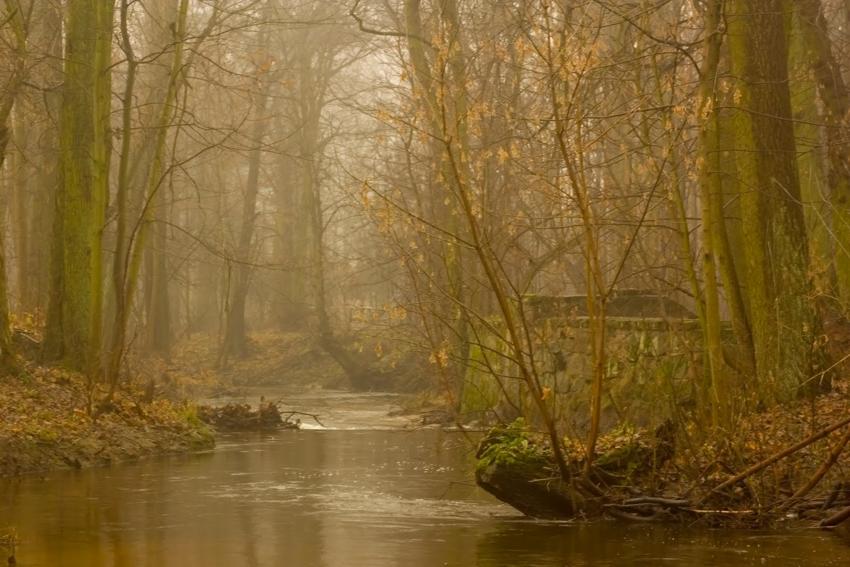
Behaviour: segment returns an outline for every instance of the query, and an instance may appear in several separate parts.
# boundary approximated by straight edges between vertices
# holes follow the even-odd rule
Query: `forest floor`
[[[350,389],[349,378],[337,362],[319,344],[312,334],[304,332],[263,331],[250,334],[246,356],[222,361],[218,357],[218,343],[213,335],[197,333],[180,341],[167,362],[146,360],[137,365],[139,373],[144,373],[157,382],[169,398],[176,399],[208,397],[237,394],[245,387],[271,386],[300,391],[327,389],[343,390]],[[422,361],[423,357],[388,340],[372,335],[360,334],[347,339],[344,344],[378,373],[395,371],[395,377],[389,384],[389,392],[412,393],[427,389],[429,368]]]
[[[850,449],[847,444],[850,434],[847,424],[819,438],[819,433],[843,422],[850,416],[850,379],[844,377],[833,381],[830,391],[806,397],[745,416],[730,430],[721,435],[709,435],[708,440],[696,446],[685,446],[684,439],[680,440],[681,447],[667,469],[671,479],[678,479],[678,487],[690,494],[703,494],[705,506],[750,511],[755,518],[761,515],[774,519],[823,518],[833,506],[847,507],[850,502]],[[718,492],[715,487],[738,474],[755,468],[808,439],[814,439],[811,443],[790,452],[773,463]],[[797,491],[810,486],[805,493]]]
[[[117,394],[109,408],[95,406],[91,414],[87,411],[88,401],[86,382],[81,375],[56,368],[49,368],[29,364],[15,376],[0,377],[0,477],[47,472],[51,470],[80,468],[133,460],[149,456],[207,449],[214,447],[214,438],[210,430],[198,419],[192,406],[161,400],[142,402],[142,392],[132,395],[125,392]],[[98,392],[98,399],[102,399],[102,392]]]

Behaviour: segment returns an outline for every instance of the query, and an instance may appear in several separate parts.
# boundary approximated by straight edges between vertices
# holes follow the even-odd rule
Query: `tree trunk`
[[[59,134],[55,128],[48,128],[49,132],[44,138],[46,143],[44,161],[50,167],[45,167],[44,190],[46,196],[45,211],[50,214],[45,217],[50,219],[50,233],[48,238],[47,275],[46,321],[41,357],[48,361],[57,361],[63,357],[64,341],[62,330],[62,308],[64,252],[63,236],[64,232],[61,195],[63,182],[63,172]],[[47,44],[44,51],[49,55],[46,70],[46,80],[53,84],[61,84],[63,77],[62,61],[63,57],[63,21],[60,7],[47,2],[41,18],[44,26],[44,37]],[[62,95],[58,88],[51,92],[45,93],[44,101],[46,113],[52,117],[61,117]]]
[[[440,262],[432,271],[443,274],[445,294],[437,308],[437,319],[448,323],[451,328],[446,340],[451,346],[447,391],[456,410],[460,410],[463,394],[463,383],[469,352],[469,333],[467,283],[473,276],[469,273],[473,268],[468,252],[458,241],[464,233],[460,222],[459,185],[469,180],[468,162],[469,148],[466,66],[457,3],[453,0],[443,0],[439,4],[443,49],[430,60],[423,38],[428,35],[422,23],[421,0],[404,0],[404,20],[408,35],[407,48],[412,70],[414,95],[426,120],[426,125],[432,137],[429,143],[430,156],[439,180],[435,193],[429,196],[432,217],[454,238],[441,239],[433,256]],[[452,171],[445,144],[445,140],[451,140],[454,148],[460,155],[458,171]]]
[[[62,356],[70,367],[86,372],[91,380],[97,374],[101,335],[102,280],[102,254],[101,233],[104,227],[109,182],[110,140],[112,3],[98,0],[69,0],[67,11],[64,88],[60,126],[60,141],[63,181],[59,196],[59,217],[56,221],[61,228],[62,258],[61,319],[58,323],[63,341]]]
[[[850,154],[846,146],[846,130],[850,116],[850,93],[844,80],[841,68],[833,53],[829,32],[820,0],[799,0],[795,3],[804,59],[813,73],[817,87],[817,91],[823,105],[827,147],[827,178],[833,219],[831,224],[834,240],[831,244],[834,251],[834,265],[838,295],[846,311],[850,308]]]
[[[161,100],[154,100],[155,122],[134,153],[131,124],[134,87],[138,64],[133,51],[128,28],[129,2],[123,0],[121,18],[122,47],[128,60],[128,73],[122,112],[122,145],[116,194],[116,239],[112,275],[114,306],[111,339],[106,369],[111,395],[116,388],[124,350],[129,316],[138,283],[138,277],[143,257],[146,261],[145,310],[147,316],[147,346],[166,354],[170,343],[170,319],[168,299],[168,278],[165,251],[166,244],[165,204],[162,174],[166,140],[175,111],[175,102],[185,74],[183,55],[189,0],[174,0],[167,5],[160,2],[157,6],[163,21],[151,21],[152,26],[169,24],[170,36],[160,29],[154,49],[166,49],[172,42],[174,47],[167,74],[159,79],[164,85],[151,96],[161,96]],[[161,252],[158,258],[152,258],[146,237],[156,214],[161,216],[154,229],[154,244]]]
[[[742,218],[745,241],[744,252],[754,347],[756,372],[762,400],[786,399],[794,395],[802,382],[811,375],[813,368],[813,341],[819,325],[810,292],[807,238],[802,210],[788,82],[785,16],[790,6],[782,0],[734,0],[729,18],[733,70],[738,79],[734,93],[737,110],[736,125]]]
[[[254,123],[252,140],[255,145],[249,155],[248,173],[242,204],[242,214],[239,237],[236,253],[235,282],[232,283],[223,348],[224,359],[231,355],[241,357],[245,355],[247,345],[245,311],[251,276],[252,249],[263,148],[267,126],[269,121],[266,112],[272,81],[262,75],[268,71],[263,71],[258,73],[258,86],[260,90],[255,97]],[[261,46],[267,42],[263,38]]]

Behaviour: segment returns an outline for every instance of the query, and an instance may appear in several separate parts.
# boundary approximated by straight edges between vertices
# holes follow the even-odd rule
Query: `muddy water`
[[[837,538],[815,531],[753,533],[623,525],[603,521],[585,526],[528,521],[471,485],[471,448],[462,435],[431,430],[402,431],[406,418],[386,416],[396,400],[389,396],[321,392],[290,400],[295,408],[320,413],[324,427],[259,435],[224,436],[215,451],[204,454],[161,459],[110,468],[52,474],[0,484],[0,527],[15,525],[21,541],[17,557],[22,567],[226,566],[360,567],[657,565],[766,566],[850,565],[850,548]]]

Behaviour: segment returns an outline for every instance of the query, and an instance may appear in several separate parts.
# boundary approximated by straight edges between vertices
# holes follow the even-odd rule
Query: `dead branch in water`
[[[830,528],[835,527],[847,520],[850,519],[850,505],[835,514],[821,521],[817,526],[824,528]]]
[[[296,415],[300,416],[304,416],[312,418],[317,424],[323,427],[326,427],[320,420],[317,414],[310,413],[297,411],[283,411],[280,415],[285,416],[283,421],[288,422],[290,418]]]

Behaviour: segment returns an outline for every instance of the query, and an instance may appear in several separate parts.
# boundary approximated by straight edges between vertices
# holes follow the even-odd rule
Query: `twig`
[[[625,500],[622,504],[629,505],[656,505],[669,508],[681,508],[690,506],[691,502],[686,499],[665,498],[661,497],[642,496]]]
[[[698,500],[697,505],[701,504],[711,496],[757,473],[778,461],[793,454],[798,451],[827,436],[831,433],[849,424],[850,424],[850,418],[847,418],[826,428],[821,430],[792,446],[787,448],[764,460],[750,467],[744,471],[732,477],[709,491]]]
[[[357,24],[360,31],[368,34],[387,37],[391,37],[411,39],[415,39],[430,47],[434,48],[431,43],[422,37],[417,35],[395,31],[381,30],[369,27],[365,23],[363,18],[356,13],[361,0],[356,0],[349,11],[349,15],[354,19]]]
[[[837,526],[846,520],[850,519],[850,505],[835,514],[831,516],[826,518],[817,525],[822,528],[831,528]]]
[[[850,500],[841,500],[830,504],[827,500],[820,498],[814,500],[801,502],[797,503],[794,507],[795,510],[799,512],[804,512],[812,510],[825,510],[830,508],[850,506]]]
[[[298,415],[310,417],[318,424],[323,427],[326,427],[319,419],[317,415],[315,414],[297,411],[289,411],[285,412],[281,412],[282,416],[284,413],[286,416],[286,421],[294,415]]]
[[[798,502],[817,485],[837,461],[846,446],[850,440],[850,428],[844,434],[838,443],[830,452],[829,456],[805,485],[799,489],[779,507],[780,512],[786,510]]]
[[[717,515],[753,515],[757,514],[757,510],[732,510],[710,509],[686,508],[685,510],[696,514]]]

